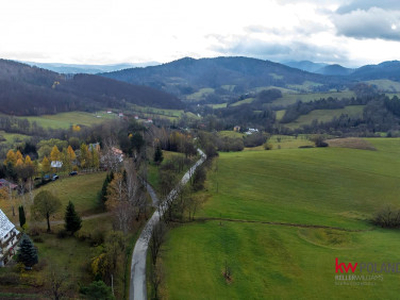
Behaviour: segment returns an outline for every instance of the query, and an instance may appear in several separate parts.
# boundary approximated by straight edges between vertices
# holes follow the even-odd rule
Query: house
[[[233,131],[238,132],[240,132],[241,128],[240,126],[234,126],[234,127]]]
[[[250,135],[254,133],[259,132],[259,130],[255,128],[248,128],[248,130],[249,131],[245,132],[245,134]]]
[[[112,111],[109,110],[105,112],[108,114],[112,114]]]
[[[149,123],[153,123],[153,120],[149,118],[149,120],[148,118],[146,122]]]
[[[113,147],[112,148],[112,153],[114,156],[118,161],[118,162],[122,162],[124,158],[124,156],[123,151],[117,148]]]
[[[88,146],[89,151],[93,152],[93,148],[94,149],[98,152],[100,152],[100,143],[98,142],[96,143],[90,143]]]
[[[137,116],[136,114],[134,117],[135,120],[138,120],[139,118],[138,114]]]
[[[20,232],[16,228],[14,224],[8,219],[0,208],[0,267],[4,266],[12,257],[16,253],[15,248],[17,247],[20,235]]]
[[[59,161],[51,161],[51,167],[54,168],[62,168],[63,164],[63,162]]]
[[[5,188],[3,187],[10,188],[13,190],[14,190],[19,186],[17,185],[12,183],[4,179],[0,179],[0,188]]]
[[[120,117],[124,117],[124,114],[123,113],[119,113],[118,116]]]

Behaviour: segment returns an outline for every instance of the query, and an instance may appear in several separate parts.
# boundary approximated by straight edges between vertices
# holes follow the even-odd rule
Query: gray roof
[[[0,237],[1,239],[11,231],[15,226],[7,217],[0,208]]]

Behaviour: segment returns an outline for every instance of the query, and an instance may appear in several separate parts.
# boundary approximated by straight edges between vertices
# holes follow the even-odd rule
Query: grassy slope
[[[302,126],[311,124],[313,120],[317,120],[320,122],[326,122],[330,121],[335,117],[339,117],[343,114],[347,114],[354,117],[358,116],[362,116],[363,111],[364,107],[363,105],[357,105],[353,106],[347,106],[342,109],[337,109],[327,110],[329,109],[321,110],[315,110],[306,115],[301,115],[298,119],[290,123],[284,125],[292,129],[297,128]]]
[[[58,129],[56,128],[68,129],[71,125],[75,125],[77,124],[89,126],[95,124],[101,123],[106,119],[114,118],[116,116],[114,115],[109,116],[105,114],[99,114],[103,117],[97,118],[95,114],[82,112],[68,112],[64,113],[61,113],[53,115],[46,115],[35,117],[37,116],[31,117],[19,117],[27,119],[31,122],[36,121],[38,125],[47,128],[51,128]]]
[[[400,255],[397,250],[400,245],[400,233],[396,231],[375,229],[374,231],[348,232],[333,230],[279,226],[256,223],[239,223],[223,221],[207,221],[202,223],[194,223],[174,229],[165,247],[168,251],[164,256],[167,292],[171,299],[253,299],[270,298],[287,299],[302,298],[307,299],[340,297],[396,299],[399,291],[397,274],[384,274],[384,282],[377,282],[377,286],[335,286],[335,256],[344,262],[400,262]],[[212,196],[200,214],[204,217],[214,217],[327,225],[358,229],[371,228],[364,219],[385,203],[400,204],[399,195],[400,139],[371,139],[370,141],[379,151],[374,151],[334,148],[316,149],[299,149],[219,154],[218,173],[211,173],[209,189]],[[233,281],[230,285],[226,283],[222,273],[226,263],[232,268]],[[215,186],[218,179],[218,194]]]
[[[314,100],[318,100],[322,98],[327,98],[329,97],[341,99],[344,98],[348,98],[355,97],[355,96],[354,92],[350,91],[343,91],[339,92],[334,92],[318,93],[296,94],[284,94],[283,97],[278,99],[273,102],[273,105],[281,106],[285,106],[296,103],[298,101],[309,102]]]

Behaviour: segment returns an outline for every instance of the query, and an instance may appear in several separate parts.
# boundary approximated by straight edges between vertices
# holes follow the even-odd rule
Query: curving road
[[[169,205],[176,197],[178,193],[178,187],[171,191],[167,197],[155,212],[146,224],[140,236],[135,245],[132,257],[131,266],[131,276],[129,298],[131,300],[143,300],[147,299],[146,278],[146,259],[149,242],[154,226],[157,224]],[[201,157],[185,174],[182,178],[178,186],[182,186],[186,184],[194,173],[197,167],[201,165],[206,159],[206,155],[199,148],[198,151]],[[159,203],[159,199],[150,185],[146,184],[146,187],[152,199],[154,205]]]

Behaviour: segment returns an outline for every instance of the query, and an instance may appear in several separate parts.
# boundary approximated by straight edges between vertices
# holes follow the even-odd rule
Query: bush
[[[400,210],[390,205],[388,205],[376,212],[372,219],[372,222],[376,225],[380,226],[383,228],[396,228],[400,227]]]
[[[67,231],[64,229],[60,230],[57,234],[57,238],[62,239],[66,238],[68,235]]]
[[[264,150],[272,150],[273,148],[273,144],[269,142],[266,142],[264,145]]]

